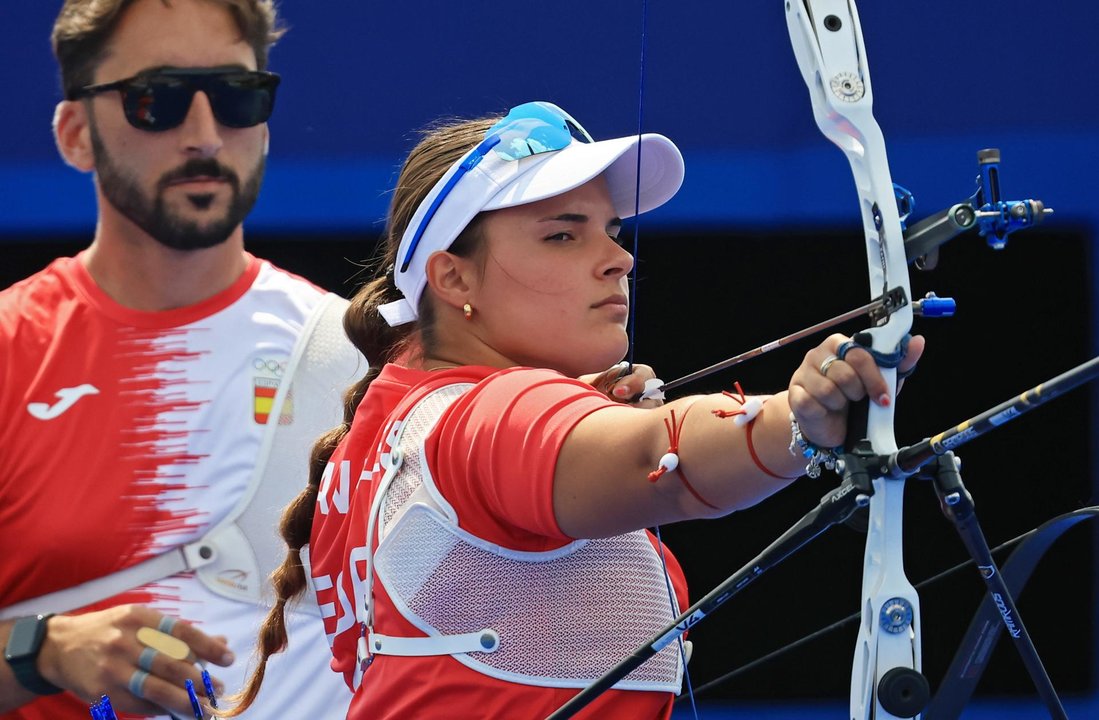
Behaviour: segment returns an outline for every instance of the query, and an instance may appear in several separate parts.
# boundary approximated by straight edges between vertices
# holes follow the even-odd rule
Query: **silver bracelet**
[[[789,447],[790,454],[796,456],[801,455],[807,459],[805,474],[809,477],[814,479],[820,477],[822,465],[829,470],[835,470],[839,458],[835,450],[818,447],[806,439],[792,412],[790,416],[791,430],[791,441]]]

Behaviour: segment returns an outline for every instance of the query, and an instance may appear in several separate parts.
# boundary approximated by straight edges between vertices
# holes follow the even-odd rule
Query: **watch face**
[[[9,662],[28,656],[35,658],[45,635],[45,620],[39,617],[22,618],[14,623],[6,648],[5,657]]]

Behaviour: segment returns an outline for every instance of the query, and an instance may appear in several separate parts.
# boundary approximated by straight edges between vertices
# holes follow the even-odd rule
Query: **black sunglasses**
[[[121,92],[125,118],[136,129],[154,132],[170,130],[183,124],[196,91],[203,91],[209,99],[215,119],[224,126],[234,128],[252,127],[267,121],[273,110],[276,89],[281,77],[272,72],[214,69],[163,69],[108,83],[87,86],[70,91],[67,99],[75,100],[114,90]]]

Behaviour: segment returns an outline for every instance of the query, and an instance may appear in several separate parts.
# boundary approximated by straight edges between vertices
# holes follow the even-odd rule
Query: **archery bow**
[[[845,152],[855,180],[865,232],[871,298],[899,285],[911,297],[903,234],[888,165],[883,135],[872,113],[873,94],[860,24],[853,0],[785,0],[786,18],[794,52],[811,97],[815,119],[823,134]],[[876,479],[873,483],[863,574],[863,617],[855,649],[850,696],[851,719],[910,717],[918,713],[927,699],[928,689],[921,672],[919,598],[903,570],[903,479]],[[896,354],[912,325],[912,308],[908,305],[896,309],[885,323],[866,331],[875,356]],[[897,448],[893,430],[895,402],[885,406],[869,404],[865,433],[872,454],[894,453]],[[882,367],[891,397],[895,398],[896,370]]]
[[[998,151],[981,151],[980,189],[970,202],[956,205],[915,228],[907,239],[898,205],[911,209],[911,196],[892,185],[882,134],[872,114],[872,90],[856,7],[846,0],[791,0],[786,2],[787,22],[795,55],[810,93],[817,125],[847,155],[858,191],[867,245],[871,304],[661,386],[663,391],[758,355],[860,313],[870,312],[874,327],[855,336],[859,346],[870,352],[882,369],[891,397],[896,396],[897,366],[903,356],[914,312],[925,302],[935,307],[931,314],[951,314],[952,301],[933,298],[911,304],[907,262],[928,260],[942,242],[979,222],[991,245],[999,250],[1011,231],[1034,225],[1050,212],[1038,201],[1001,201],[996,180],[989,175],[999,161]],[[852,720],[917,717],[928,704],[930,688],[920,671],[919,597],[904,573],[902,537],[903,482],[913,470],[900,462],[893,432],[894,404],[867,406],[864,417],[865,433],[852,422],[842,464],[844,484],[821,499],[821,504],[741,570],[682,613],[660,633],[553,714],[552,719],[569,717],[716,609],[737,592],[828,527],[846,519],[858,507],[869,505],[869,529],[864,560],[862,618],[852,671],[850,710]]]
[[[794,50],[810,93],[818,126],[848,157],[858,189],[866,236],[871,301],[899,290],[904,298],[911,298],[903,232],[886,158],[883,136],[872,114],[872,94],[861,33],[854,4],[843,0],[787,0],[786,5],[788,25]],[[896,718],[881,707],[880,681],[887,675],[884,687],[903,700],[909,700],[915,685],[923,689],[921,704],[927,700],[927,682],[920,673],[919,602],[916,592],[904,574],[901,535],[903,480],[875,480],[863,580],[864,614],[872,615],[882,609],[884,632],[877,622],[863,622],[856,653],[851,692],[851,718]],[[865,333],[867,347],[876,358],[897,354],[912,327],[913,307],[906,301],[890,308],[884,321]],[[893,430],[893,404],[869,406],[866,433],[871,451],[880,455],[897,451]],[[695,612],[666,635],[615,668],[620,673],[673,640],[724,600],[720,589],[693,606]],[[568,717],[614,681],[614,670],[574,698],[551,717]],[[896,395],[896,366],[882,369],[892,398]],[[886,702],[896,711],[904,711],[887,697]]]

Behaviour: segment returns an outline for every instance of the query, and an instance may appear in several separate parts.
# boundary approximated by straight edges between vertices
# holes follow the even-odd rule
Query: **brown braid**
[[[390,208],[387,228],[374,263],[375,277],[356,292],[344,317],[344,328],[348,337],[370,362],[368,372],[344,394],[344,422],[323,435],[315,444],[311,455],[309,484],[287,507],[282,517],[280,532],[288,547],[287,557],[271,577],[277,599],[260,628],[256,651],[258,661],[244,689],[229,700],[236,706],[220,713],[224,717],[234,717],[242,713],[254,702],[262,683],[268,658],[288,647],[284,609],[301,595],[307,583],[298,551],[309,542],[321,478],[330,457],[350,428],[355,413],[370,384],[378,375],[383,365],[408,355],[430,352],[434,346],[434,307],[427,292],[418,305],[418,321],[391,328],[377,311],[377,306],[401,298],[389,274],[389,268],[395,263],[400,240],[418,205],[450,166],[483,138],[486,131],[498,118],[487,119],[441,122],[427,129],[418,145],[411,152],[402,169]],[[471,256],[481,246],[479,223],[475,218],[448,249],[459,256]]]

